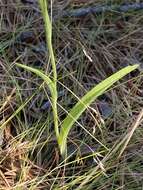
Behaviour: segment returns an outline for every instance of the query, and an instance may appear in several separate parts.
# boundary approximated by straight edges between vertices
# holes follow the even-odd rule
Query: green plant
[[[71,110],[64,120],[61,125],[61,130],[59,130],[58,120],[57,103],[57,93],[58,95],[57,88],[57,76],[55,59],[53,51],[52,42],[52,27],[49,16],[47,10],[47,5],[46,0],[39,0],[39,2],[41,9],[45,25],[46,36],[47,42],[47,48],[49,51],[49,56],[51,61],[53,74],[53,77],[46,76],[42,71],[20,64],[17,63],[16,65],[23,68],[36,74],[44,80],[49,87],[49,89],[51,93],[51,99],[53,112],[54,120],[55,131],[60,150],[61,154],[66,157],[67,141],[67,137],[71,128],[88,106],[94,101],[110,87],[116,82],[123,77],[138,67],[138,65],[129,66],[125,68],[122,69],[97,85],[79,100],[77,103]]]

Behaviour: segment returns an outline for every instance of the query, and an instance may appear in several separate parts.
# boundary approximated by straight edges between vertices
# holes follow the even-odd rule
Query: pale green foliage
[[[74,124],[85,110],[92,102],[96,100],[96,98],[103,94],[104,92],[116,82],[123,77],[138,67],[138,65],[130,66],[127,67],[122,69],[108,78],[103,81],[99,84],[97,85],[79,100],[77,103],[71,110],[67,116],[62,123],[60,132],[59,129],[58,123],[57,102],[57,93],[58,95],[57,88],[57,76],[55,60],[52,44],[52,24],[51,24],[47,9],[47,4],[46,0],[39,0],[39,4],[41,9],[45,25],[46,38],[47,42],[47,48],[49,52],[49,55],[51,62],[53,74],[53,79],[52,79],[44,74],[43,72],[25,65],[20,64],[16,64],[16,65],[32,72],[43,79],[48,86],[51,93],[51,98],[53,113],[54,119],[55,131],[60,150],[61,154],[66,157],[67,141],[67,137],[71,128],[72,128]]]
[[[135,66],[129,66],[122,69],[116,73],[112,75],[97,85],[92,89],[78,101],[78,103],[73,107],[68,115],[64,120],[61,127],[61,131],[59,136],[58,141],[60,148],[61,154],[64,155],[66,154],[66,151],[67,137],[69,133],[69,132],[73,125],[85,110],[97,97],[101,95],[110,87],[116,82],[124,76],[126,75],[138,67],[138,65],[133,65]]]
[[[64,156],[66,155],[67,137],[71,128],[85,110],[92,102],[96,100],[96,98],[103,94],[104,92],[116,82],[123,77],[138,67],[138,65],[133,65],[135,66],[128,66],[122,69],[116,73],[112,75],[97,85],[83,96],[71,110],[67,116],[64,120],[62,124],[60,133],[58,137],[57,138],[61,154]],[[55,92],[54,84],[51,79],[42,72],[37,69],[32,68],[21,64],[17,64],[17,66],[24,68],[36,74],[44,80],[49,87],[51,94],[51,95],[54,99],[55,94],[57,94],[56,90]]]

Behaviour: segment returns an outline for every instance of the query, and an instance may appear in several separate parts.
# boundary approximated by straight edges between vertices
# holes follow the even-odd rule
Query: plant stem
[[[47,1],[45,0],[39,0],[39,4],[41,9],[44,21],[45,26],[46,38],[47,48],[49,52],[49,55],[51,62],[53,74],[54,93],[50,94],[52,95],[52,105],[54,120],[55,132],[57,137],[59,136],[58,119],[57,102],[57,96],[58,98],[57,91],[57,76],[56,63],[53,49],[52,44],[52,26],[49,15],[47,9]]]

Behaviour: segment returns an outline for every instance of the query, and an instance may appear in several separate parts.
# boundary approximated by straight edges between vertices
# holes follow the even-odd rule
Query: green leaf
[[[25,69],[34,73],[38,76],[42,78],[48,86],[50,90],[51,96],[52,107],[53,111],[54,120],[55,128],[55,132],[58,139],[59,134],[58,121],[57,105],[57,91],[56,87],[55,82],[54,82],[47,76],[41,71],[37,69],[24,65],[17,63],[15,64],[20,67]]]
[[[27,66],[22,64],[16,63],[17,66],[29,71],[33,72],[34,73],[38,76],[39,76],[45,81],[49,88],[52,96],[53,94],[54,96],[55,90],[55,88],[52,80],[46,75],[41,71],[37,69]]]
[[[92,89],[77,102],[77,103],[71,110],[67,116],[64,120],[61,126],[61,129],[60,134],[58,138],[58,142],[60,149],[61,154],[64,156],[66,156],[67,148],[67,137],[69,133],[69,132],[74,124],[85,110],[90,104],[96,100],[96,98],[103,94],[104,92],[116,82],[123,77],[129,73],[134,70],[138,67],[138,65],[134,65],[132,66],[128,66],[122,69],[101,82]]]

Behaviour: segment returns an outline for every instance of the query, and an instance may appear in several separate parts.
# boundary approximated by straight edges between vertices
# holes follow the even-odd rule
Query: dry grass
[[[53,23],[53,44],[56,55],[58,76],[59,101],[59,113],[60,119],[65,118],[65,112],[61,109],[61,105],[68,111],[76,101],[74,97],[69,91],[69,89],[80,97],[87,91],[96,84],[124,66],[136,63],[140,64],[140,69],[132,73],[114,88],[101,97],[92,105],[92,109],[87,111],[80,119],[79,122],[71,132],[68,141],[68,152],[69,158],[64,162],[59,153],[53,128],[53,120],[50,106],[44,108],[45,103],[49,98],[49,92],[40,79],[34,75],[14,66],[16,61],[41,69],[47,73],[51,72],[47,52],[45,46],[45,38],[42,19],[30,6],[11,0],[12,1],[0,0],[0,6],[1,15],[0,24],[1,27],[0,36],[1,41],[0,46],[0,82],[1,86],[0,95],[0,118],[2,123],[8,119],[22,105],[27,101],[27,103],[10,121],[2,131],[0,157],[0,189],[77,189],[94,189],[101,190],[116,189],[141,190],[143,187],[142,179],[143,175],[142,171],[143,167],[142,157],[143,151],[143,137],[142,120],[124,150],[124,143],[120,146],[120,143],[129,132],[130,128],[137,118],[142,108],[143,102],[142,75],[143,30],[142,23],[142,11],[125,13],[110,13],[98,15],[89,15],[84,18],[78,19],[65,19],[57,21]],[[106,146],[106,148],[96,141],[95,137]],[[123,149],[124,153],[118,158]],[[91,135],[86,135],[88,131]],[[85,182],[89,177],[89,182]],[[122,1],[116,1],[117,4]]]

